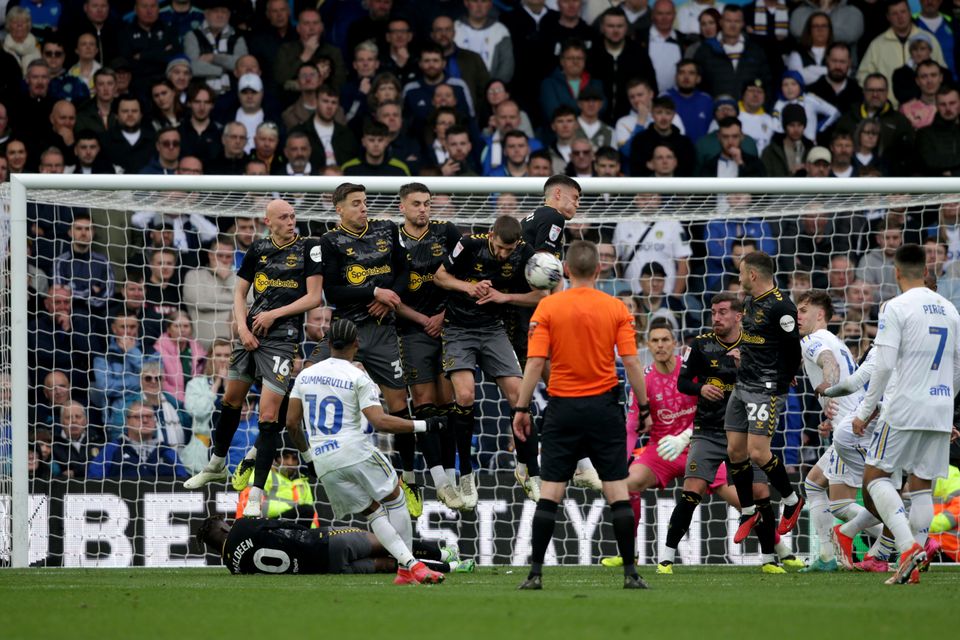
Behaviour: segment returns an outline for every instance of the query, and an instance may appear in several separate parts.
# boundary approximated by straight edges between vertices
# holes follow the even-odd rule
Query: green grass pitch
[[[653,567],[640,567],[653,588],[648,591],[622,591],[620,570],[595,567],[546,567],[543,592],[516,592],[525,569],[500,567],[449,576],[445,585],[394,587],[391,576],[231,576],[223,569],[0,570],[0,636],[6,640],[49,638],[68,640],[230,638],[418,638],[485,638],[489,640],[557,638],[658,638],[681,639],[767,638],[914,639],[955,636],[960,608],[960,570],[936,567],[923,576],[921,585],[886,587],[878,574],[761,575],[755,567],[677,568],[674,576],[655,576]]]

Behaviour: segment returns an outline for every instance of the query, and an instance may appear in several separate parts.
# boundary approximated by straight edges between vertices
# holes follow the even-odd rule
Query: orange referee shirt
[[[615,346],[620,356],[637,355],[634,319],[622,301],[593,288],[573,288],[547,297],[540,301],[531,319],[528,342],[528,356],[549,358],[551,363],[548,393],[553,397],[582,397],[598,395],[609,390],[618,383],[615,367]]]

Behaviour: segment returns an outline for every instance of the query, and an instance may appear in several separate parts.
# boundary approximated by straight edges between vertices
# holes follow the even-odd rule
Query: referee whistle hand
[[[854,418],[852,425],[852,429],[854,433],[858,436],[864,435],[866,426],[865,422],[858,418]]]
[[[428,433],[433,432],[438,432],[447,429],[447,416],[433,416],[425,419],[426,425],[426,430]]]
[[[519,412],[514,415],[513,424],[513,429],[515,437],[522,442],[526,442],[528,436],[530,432],[531,424],[530,413]]]

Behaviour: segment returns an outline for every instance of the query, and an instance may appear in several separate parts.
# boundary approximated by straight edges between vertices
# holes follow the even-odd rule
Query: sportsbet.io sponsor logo
[[[412,271],[409,278],[408,289],[410,291],[416,291],[424,284],[433,281],[435,275],[427,273],[422,275]]]
[[[359,264],[349,265],[346,271],[346,278],[348,282],[353,285],[360,285],[368,278],[373,276],[391,273],[392,269],[390,265],[385,265],[368,269]]]
[[[273,279],[269,278],[264,272],[259,272],[255,274],[254,284],[255,290],[259,293],[261,293],[269,287],[274,287],[295,289],[299,288],[299,283],[295,280],[291,279],[287,280]]]

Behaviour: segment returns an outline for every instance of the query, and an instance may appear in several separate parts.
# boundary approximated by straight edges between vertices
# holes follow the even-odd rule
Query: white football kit
[[[849,449],[844,456],[839,449],[838,442],[844,429],[852,436],[851,426],[854,412],[863,396],[862,388],[853,394],[833,400],[837,406],[836,416],[833,420],[834,428],[834,442],[826,450],[816,464],[831,484],[842,484],[852,487],[858,487],[862,484],[863,464],[865,456],[865,447]],[[820,385],[824,378],[823,370],[818,361],[824,352],[831,352],[839,367],[838,384],[846,380],[856,373],[857,369],[854,358],[846,345],[836,336],[825,329],[820,329],[802,338],[800,345],[804,370],[814,388]],[[830,398],[820,397],[821,406],[825,409]]]
[[[872,413],[882,394],[883,402],[877,426],[873,434],[868,452],[867,463],[889,473],[911,473],[927,481],[946,476],[948,469],[950,435],[952,428],[954,395],[960,373],[960,315],[949,301],[923,286],[909,290],[887,302],[881,310],[878,333],[874,348],[877,352],[875,369],[864,401],[856,412],[863,421]]]
[[[313,463],[336,517],[341,518],[364,511],[374,500],[381,501],[393,491],[397,483],[396,472],[387,458],[374,447],[364,428],[362,411],[367,408],[380,405],[379,389],[366,373],[345,360],[331,357],[305,369],[297,377],[290,396],[301,401],[303,409],[303,424],[313,455]]]

